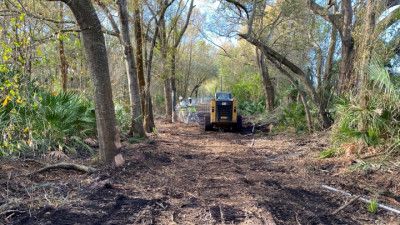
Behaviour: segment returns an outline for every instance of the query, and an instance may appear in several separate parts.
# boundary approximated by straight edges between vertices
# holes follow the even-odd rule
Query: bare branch
[[[27,11],[22,12],[15,10],[2,10],[0,11],[0,16],[11,16],[20,15],[23,13],[25,13],[28,17],[44,21],[46,21],[58,24],[76,24],[76,21],[67,20],[63,21],[51,19],[50,18],[46,18],[35,15],[34,14]],[[2,13],[13,13],[13,15],[7,14],[1,14]]]
[[[400,7],[397,8],[391,12],[382,20],[377,24],[376,31],[375,31],[377,35],[379,35],[392,25],[398,21],[400,20]]]
[[[116,36],[119,37],[120,32],[118,27],[115,21],[113,16],[105,4],[100,0],[95,0],[95,1],[102,9],[106,15],[111,24],[111,26],[112,26],[115,33],[119,35]]]
[[[334,14],[331,13],[325,8],[314,2],[316,1],[312,0],[307,0],[307,3],[309,7],[314,13],[319,15],[328,22],[329,22],[334,26],[341,32],[342,30],[342,23],[343,23],[341,14],[336,13]]]
[[[194,1],[195,0],[191,0],[191,2],[187,16],[186,21],[184,26],[181,30],[175,42],[174,47],[177,48],[187,28],[189,23],[193,8],[196,6],[193,5]]]
[[[226,1],[235,5],[238,9],[240,13],[241,16],[241,10],[245,11],[246,15],[246,18],[249,19],[249,13],[246,7],[244,6],[240,3],[234,0],[226,0]]]

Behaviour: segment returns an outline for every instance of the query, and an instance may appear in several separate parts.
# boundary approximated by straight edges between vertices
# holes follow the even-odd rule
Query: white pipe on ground
[[[325,185],[322,185],[323,188],[333,191],[341,193],[348,196],[353,196],[353,195],[347,192]],[[380,207],[393,212],[399,214],[400,214],[400,211],[384,205],[380,204],[378,204],[378,207]],[[371,201],[362,197],[361,197],[358,199],[369,204],[371,203]]]

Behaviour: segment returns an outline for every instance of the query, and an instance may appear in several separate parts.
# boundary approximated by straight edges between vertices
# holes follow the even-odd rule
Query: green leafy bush
[[[266,108],[266,103],[264,98],[260,98],[259,100],[255,102],[249,101],[242,101],[244,102],[238,101],[238,107],[240,114],[245,115],[252,115],[259,114],[265,112]]]
[[[123,134],[121,135],[128,133],[130,130],[131,122],[131,118],[130,114],[129,109],[128,107],[121,104],[116,104],[115,107],[115,111],[116,115],[117,125],[119,129],[120,134]]]
[[[336,107],[338,118],[333,127],[333,141],[339,145],[346,143],[352,143],[361,141],[362,146],[358,145],[357,153],[362,153],[368,149],[383,149],[382,146],[390,151],[398,150],[400,143],[397,137],[400,130],[400,126],[398,122],[400,120],[400,116],[398,103],[400,99],[400,94],[397,87],[393,83],[389,74],[382,65],[376,61],[369,67],[369,79],[370,77],[369,90],[365,91],[366,106],[360,105],[360,97],[353,97],[347,98],[341,97],[336,99]]]
[[[296,133],[301,133],[305,131],[306,131],[307,127],[305,116],[306,114],[303,105],[297,104],[294,102],[290,103],[290,104],[289,108],[282,107],[283,112],[279,119],[279,122],[283,122],[286,126],[290,126],[296,129]]]
[[[30,81],[29,78],[23,76],[17,71],[5,72],[1,73],[0,99],[2,99],[2,104],[0,107],[0,127],[1,131],[0,148],[0,157],[22,152],[33,154],[55,149],[76,152],[76,148],[84,144],[81,139],[87,137],[92,137],[96,135],[96,126],[94,106],[83,97],[69,92],[56,93],[47,91],[35,85],[35,81]]]

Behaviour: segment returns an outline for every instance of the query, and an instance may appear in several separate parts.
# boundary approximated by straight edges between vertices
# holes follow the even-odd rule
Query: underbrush
[[[291,127],[295,129],[295,133],[298,134],[303,134],[307,132],[307,125],[305,117],[306,115],[303,104],[298,104],[295,102],[291,102],[289,107],[288,108],[284,107],[282,107],[282,113],[279,118],[279,122],[281,122],[285,124],[285,126]]]
[[[2,72],[0,75],[0,97],[1,101],[0,112],[0,128],[1,132],[0,147],[0,157],[4,157],[16,154],[26,154],[33,155],[40,154],[51,150],[66,151],[72,153],[76,153],[78,149],[91,149],[83,141],[84,138],[96,136],[96,124],[94,106],[82,96],[77,95],[71,92],[65,92],[57,93],[47,91],[34,83],[36,82],[16,71],[12,72]]]
[[[260,114],[266,111],[266,103],[264,98],[261,98],[257,101],[238,101],[238,105],[239,113],[246,116]]]
[[[400,141],[399,135],[400,129],[400,113],[399,109],[400,95],[398,88],[391,80],[389,73],[380,64],[375,62],[369,67],[370,88],[366,92],[365,97],[367,104],[364,106],[360,104],[360,97],[340,98],[336,99],[336,107],[338,118],[332,129],[333,142],[336,147],[332,153],[327,155],[332,156],[342,154],[350,155],[355,154],[377,154],[381,153],[387,155],[399,153]]]

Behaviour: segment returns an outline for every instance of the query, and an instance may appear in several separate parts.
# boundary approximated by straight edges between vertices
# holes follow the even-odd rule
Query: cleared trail
[[[335,210],[345,204],[348,198],[321,188],[321,184],[329,185],[357,194],[367,194],[361,185],[363,181],[355,182],[354,175],[342,173],[346,167],[344,159],[318,160],[314,157],[326,145],[319,135],[306,137],[261,134],[256,131],[254,135],[247,136],[237,133],[216,131],[212,132],[204,132],[201,126],[178,124],[158,123],[158,135],[152,135],[146,143],[128,145],[123,152],[127,164],[121,169],[105,168],[90,174],[78,174],[69,172],[70,176],[65,176],[64,171],[57,171],[49,175],[39,175],[33,178],[36,183],[48,182],[49,177],[58,177],[70,185],[62,191],[66,191],[68,200],[56,206],[40,207],[32,212],[32,216],[23,213],[14,218],[14,224],[173,224],[370,224],[380,220],[383,224],[395,224],[400,221],[395,214],[381,210],[376,214],[368,213],[364,203],[356,202],[333,214]],[[254,139],[254,147],[250,146]],[[60,183],[54,183],[55,188]],[[397,189],[390,190],[394,193]]]

